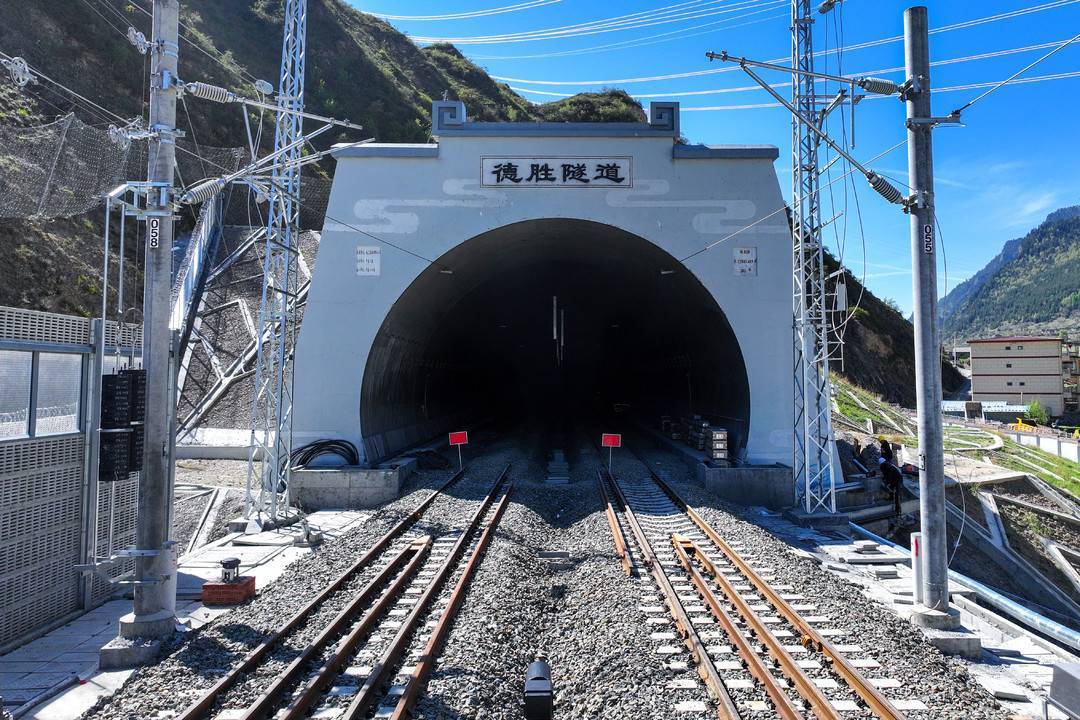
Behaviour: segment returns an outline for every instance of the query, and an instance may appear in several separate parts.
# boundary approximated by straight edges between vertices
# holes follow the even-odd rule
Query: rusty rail
[[[695,663],[699,675],[714,698],[718,701],[717,712],[720,720],[740,720],[741,716],[722,681],[697,632],[669,580],[657,561],[647,537],[616,481],[605,469],[599,469],[598,473],[609,481],[614,494],[638,543],[643,562],[661,591],[680,634]]]
[[[899,710],[829,642],[808,623],[737,553],[728,544],[696,511],[682,500],[647,464],[642,463],[647,467],[654,481],[668,496],[720,550],[723,554],[751,583],[755,588],[801,635],[803,645],[819,653],[829,661],[833,669],[868,707],[882,720],[906,720],[906,716]]]
[[[405,619],[388,648],[377,661],[359,691],[342,716],[343,720],[363,720],[381,695],[382,687],[390,680],[397,665],[407,651],[410,637],[417,628],[424,613],[433,602],[445,581],[449,578],[474,531],[479,527],[505,482],[510,466],[507,465],[471,519],[466,530],[462,532],[433,579]],[[301,707],[299,713],[286,714],[280,720],[293,720],[306,716],[308,707]],[[509,488],[497,508],[491,525],[504,509],[509,496]],[[320,676],[321,685],[325,687],[332,677]]]
[[[259,720],[270,716],[283,695],[314,658],[351,623],[354,616],[378,593],[379,598],[350,630],[346,638],[338,645],[333,658],[322,666],[332,672],[338,672],[342,661],[362,637],[370,632],[376,621],[406,587],[428,555],[433,542],[429,535],[412,542],[338,614],[335,618],[289,665],[242,715],[238,720]],[[308,682],[301,691],[300,698],[314,699],[322,689]],[[379,588],[386,583],[404,563],[404,569],[387,589],[379,595]]]
[[[745,663],[748,671],[762,684],[773,703],[778,717],[784,720],[805,720],[803,713],[795,706],[777,680],[772,676],[766,663],[753,649],[743,631],[738,628],[734,619],[720,603],[705,579],[692,562],[692,556],[705,561],[707,569],[716,570],[689,539],[673,534],[672,541],[676,556],[713,615],[724,629],[739,655]],[[777,658],[785,672],[795,681],[799,688],[803,681],[816,688],[791,657],[779,644],[755,615],[748,617],[744,610],[748,610],[745,601],[738,597],[736,608],[771,653],[775,645],[783,656]],[[839,717],[826,701],[823,706],[816,706],[818,720],[835,720]]]
[[[459,608],[464,599],[468,585],[501,518],[509,501],[511,488],[508,488],[480,537],[479,541],[452,594],[448,606],[443,612],[429,640],[406,685],[406,689],[396,706],[390,720],[404,720],[409,714],[412,705],[431,671]]]
[[[435,490],[408,515],[397,523],[369,548],[361,557],[294,614],[284,625],[262,641],[247,654],[241,662],[224,675],[178,716],[175,720],[200,720],[208,717],[218,699],[242,677],[258,665],[272,648],[298,627],[312,614],[314,610],[340,589],[350,578],[370,564],[372,560],[384,551],[395,538],[407,530],[423,513],[434,500],[463,477],[467,468],[462,468],[451,476],[442,486]]]
[[[627,546],[625,535],[616,515],[610,499],[606,490],[602,475],[598,469],[597,474],[597,482],[605,508],[605,512],[608,524],[613,536],[616,549],[616,553],[620,560],[625,575],[632,576],[634,569],[634,564]]]

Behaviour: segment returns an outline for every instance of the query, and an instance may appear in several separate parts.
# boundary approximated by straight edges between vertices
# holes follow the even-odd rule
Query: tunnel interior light
[[[451,275],[453,274],[453,270],[447,267],[443,267],[438,271],[442,274]]]
[[[671,269],[662,269],[660,272],[661,276],[665,276],[674,274],[675,271]]]

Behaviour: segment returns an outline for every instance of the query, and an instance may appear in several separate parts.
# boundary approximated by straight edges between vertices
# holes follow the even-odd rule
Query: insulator
[[[904,200],[903,194],[885,178],[873,172],[869,172],[866,177],[871,187],[889,202],[896,204],[903,204]]]
[[[34,76],[25,60],[21,57],[14,57],[9,60],[4,60],[0,62],[8,71],[13,82],[21,88],[30,83],[38,83],[37,78]]]
[[[108,129],[108,135],[111,141],[125,150],[129,148],[131,144],[131,137],[127,131],[127,128],[121,128],[113,124],[111,124]]]
[[[864,77],[855,82],[862,89],[872,94],[887,95],[899,94],[900,86],[896,82],[885,79],[869,77]]]
[[[218,193],[225,187],[226,183],[225,179],[220,177],[204,181],[188,190],[180,197],[180,203],[189,205],[199,203],[209,199]]]
[[[200,82],[187,83],[184,87],[185,91],[199,98],[215,102],[224,103],[236,102],[236,95],[232,92],[222,87]]]

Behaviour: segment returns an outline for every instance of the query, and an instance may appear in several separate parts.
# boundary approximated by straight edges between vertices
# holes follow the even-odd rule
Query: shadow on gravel
[[[235,662],[238,657],[257,644],[264,637],[249,626],[236,623],[217,627],[217,631],[243,647],[239,648],[227,646],[211,636],[203,635],[197,643],[188,643],[175,653],[171,658],[203,676],[216,676],[222,674]]]

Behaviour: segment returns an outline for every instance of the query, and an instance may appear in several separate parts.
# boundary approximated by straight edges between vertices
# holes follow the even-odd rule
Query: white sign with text
[[[733,250],[734,275],[757,275],[756,256],[756,247],[735,247]]]
[[[356,272],[358,276],[379,276],[381,272],[381,248],[378,246],[357,246],[357,257]]]

